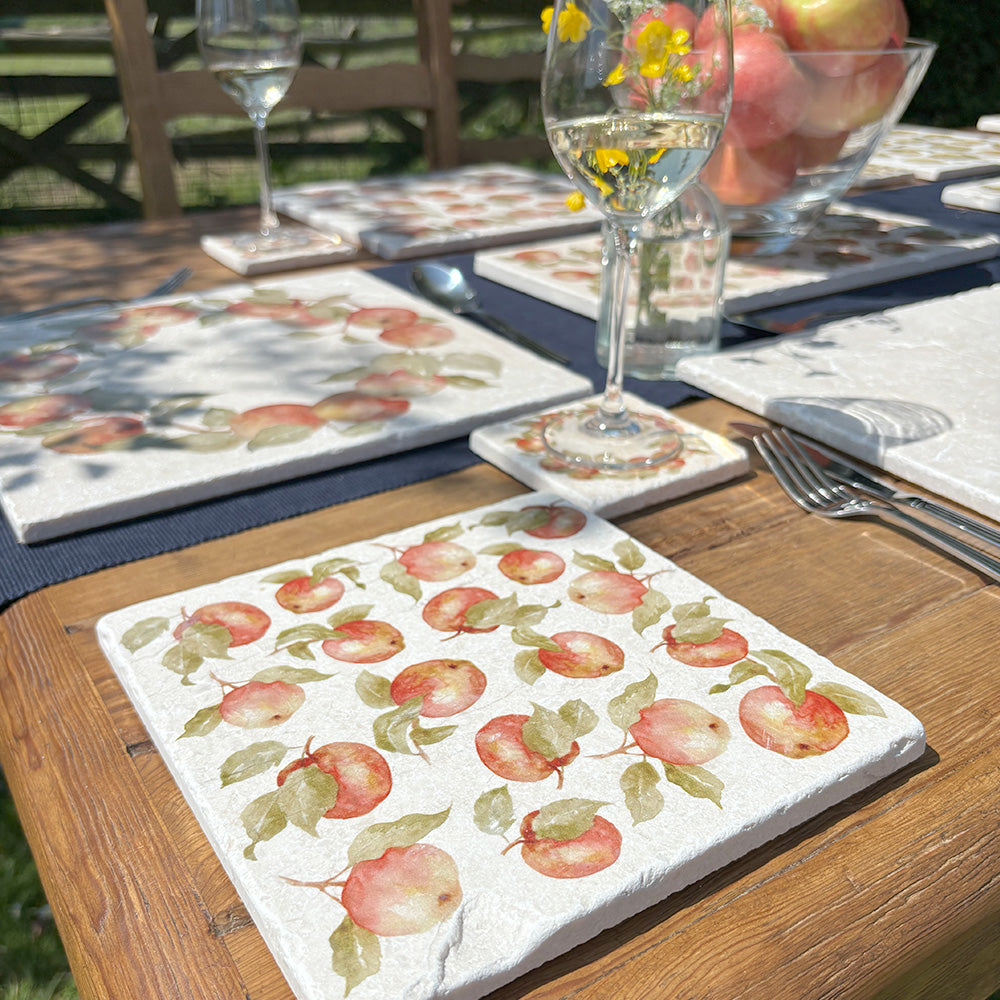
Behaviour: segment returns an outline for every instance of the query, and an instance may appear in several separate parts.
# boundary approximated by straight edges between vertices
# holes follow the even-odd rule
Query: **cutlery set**
[[[729,426],[750,439],[780,485],[794,502],[807,512],[830,518],[873,516],[898,525],[993,580],[1000,582],[1000,561],[959,538],[910,513],[910,509],[917,510],[979,541],[1000,549],[1000,532],[979,520],[929,498],[899,490],[836,454],[783,428],[733,422]]]

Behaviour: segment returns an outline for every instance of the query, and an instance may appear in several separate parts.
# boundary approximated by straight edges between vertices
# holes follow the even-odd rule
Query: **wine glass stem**
[[[260,210],[260,235],[265,238],[271,237],[279,227],[278,219],[273,207],[272,192],[270,173],[270,163],[266,127],[266,117],[257,115],[253,120],[254,126],[254,135],[259,172]]]
[[[620,429],[626,425],[629,419],[623,397],[624,370],[628,303],[631,263],[638,237],[638,229],[614,224],[613,231],[615,252],[610,264],[612,268],[610,287],[612,299],[607,378],[599,413],[600,419],[610,429]]]

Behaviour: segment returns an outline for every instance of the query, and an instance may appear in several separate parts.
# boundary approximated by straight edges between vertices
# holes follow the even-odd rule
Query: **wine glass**
[[[299,67],[302,57],[302,38],[297,0],[197,0],[197,36],[200,51],[206,65],[215,75],[222,89],[246,111],[253,125],[260,182],[260,214],[259,233],[243,235],[236,240],[242,249],[251,252],[274,250],[298,241],[302,236],[282,231],[273,207],[266,125],[269,113],[284,97]]]
[[[630,266],[643,220],[669,206],[698,175],[715,146],[727,118],[732,90],[732,14],[729,0],[558,0],[542,17],[551,17],[542,83],[542,108],[548,140],[556,159],[587,200],[604,214],[613,232],[615,251],[604,265],[610,267],[611,317],[607,383],[597,412],[566,412],[545,424],[542,437],[548,450],[561,460],[594,469],[622,469],[656,465],[677,455],[682,442],[670,423],[654,413],[630,412],[623,399],[624,354]]]

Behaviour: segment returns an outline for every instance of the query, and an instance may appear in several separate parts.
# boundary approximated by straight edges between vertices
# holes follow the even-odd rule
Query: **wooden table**
[[[993,738],[1000,695],[1000,589],[890,527],[875,523],[826,521],[800,513],[758,463],[744,479],[620,521],[634,536],[912,710],[926,726],[929,749],[918,763],[492,995],[492,1000],[581,1000],[899,998],[975,1000],[1000,987],[1000,743]],[[291,993],[98,647],[93,625],[105,611],[237,573],[523,493],[524,487],[489,466],[478,467],[202,545],[97,573],[29,595],[0,615],[0,757],[84,1000],[154,998],[289,1000]],[[190,261],[194,226],[174,222],[120,233],[132,253],[104,258],[104,279],[132,289],[144,242],[159,248],[158,266]],[[718,431],[742,411],[714,399],[683,406],[682,415]],[[23,237],[0,244],[0,265],[42,253],[43,237]],[[208,261],[191,287],[223,281]],[[30,305],[45,297],[38,282],[18,304]],[[14,297],[4,282],[0,296],[9,308]]]

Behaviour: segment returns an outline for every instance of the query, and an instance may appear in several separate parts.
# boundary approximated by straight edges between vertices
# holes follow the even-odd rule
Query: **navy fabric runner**
[[[37,589],[102,569],[185,547],[455,471],[480,461],[461,438],[339,469],[33,545],[18,544],[5,520],[0,522],[0,608]],[[491,282],[475,279],[485,308],[573,359],[573,369],[591,378],[598,390],[603,387],[604,372],[594,358],[594,322]],[[771,311],[772,316],[790,319],[826,306],[833,310],[873,300],[898,304],[944,295],[1000,281],[1000,258],[980,264],[969,265]],[[928,185],[862,196],[856,201],[874,208],[928,218],[943,226],[975,232],[1000,231],[1000,217],[991,214],[950,210],[940,205],[940,185]],[[669,407],[705,394],[680,382],[629,382],[627,388],[651,401]],[[389,265],[374,273],[400,287],[408,287],[409,263]],[[723,328],[723,345],[728,346],[755,335],[726,323]],[[472,274],[471,255],[454,255],[445,258]]]

